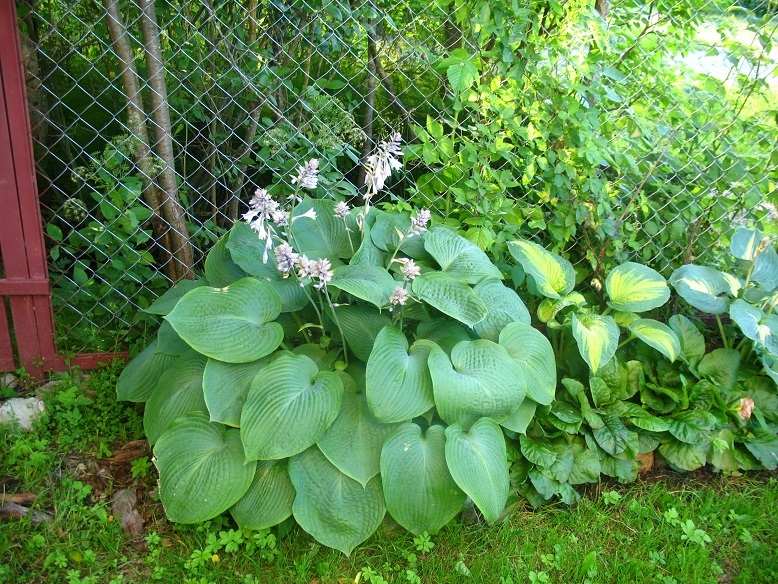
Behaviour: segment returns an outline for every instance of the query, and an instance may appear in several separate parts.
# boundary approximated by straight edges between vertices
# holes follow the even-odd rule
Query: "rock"
[[[59,379],[53,379],[42,385],[35,390],[35,395],[41,399],[55,390],[62,385],[62,381]]]
[[[3,505],[0,509],[0,518],[8,518],[14,520],[21,520],[29,515],[32,524],[37,525],[45,522],[49,522],[53,520],[53,516],[38,510],[32,510],[26,507],[10,502]]]
[[[12,373],[4,373],[0,375],[0,387],[8,388],[13,389],[18,387],[18,378]]]
[[[45,405],[40,399],[33,397],[29,398],[13,398],[6,401],[0,408],[0,424],[10,425],[12,424],[17,426],[21,429],[28,431],[32,430],[35,422],[37,422],[45,411]]]
[[[114,496],[112,506],[114,514],[120,521],[124,532],[127,537],[135,537],[143,533],[144,525],[143,520],[136,508],[137,498],[135,490],[129,489],[124,489],[117,492]]]

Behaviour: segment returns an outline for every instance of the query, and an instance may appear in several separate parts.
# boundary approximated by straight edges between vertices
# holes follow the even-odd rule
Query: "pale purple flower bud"
[[[419,235],[426,231],[427,231],[427,225],[431,218],[431,214],[429,210],[422,209],[418,211],[416,217],[411,217],[411,228],[408,237],[415,235]]]
[[[406,258],[401,258],[394,260],[401,263],[401,272],[407,281],[413,280],[421,274],[420,267],[415,264],[414,260]]]
[[[297,274],[300,279],[304,279],[310,277],[315,263],[310,260],[304,255],[297,257],[295,264],[298,271]]]
[[[274,249],[275,258],[278,270],[284,274],[284,278],[288,277],[289,273],[293,270],[299,258],[299,254],[294,253],[292,246],[287,243],[283,243]]]
[[[405,305],[410,297],[410,293],[401,286],[397,286],[394,291],[389,297],[390,303],[394,306],[401,305]]]
[[[271,217],[273,221],[279,226],[284,226],[288,225],[289,215],[287,212],[279,208],[273,212]]]
[[[315,158],[310,160],[303,166],[298,167],[298,176],[292,179],[292,184],[299,184],[300,188],[315,189],[318,183],[318,172],[319,160]]]
[[[338,202],[334,209],[334,214],[336,217],[345,221],[345,220],[349,213],[350,208],[346,203],[341,201],[342,202]]]
[[[332,267],[330,261],[326,259],[319,259],[312,263],[312,267],[311,272],[312,276],[319,280],[317,284],[314,284],[314,288],[321,290],[323,288],[331,281],[334,274],[330,267]]]

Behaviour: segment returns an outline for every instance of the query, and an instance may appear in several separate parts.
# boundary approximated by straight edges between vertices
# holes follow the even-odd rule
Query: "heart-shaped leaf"
[[[394,425],[382,423],[374,417],[369,408],[364,393],[356,393],[356,385],[352,379],[349,384],[343,384],[348,388],[344,391],[343,406],[338,416],[317,443],[323,454],[343,473],[357,481],[364,486],[379,473],[381,450],[385,439],[395,429]]]
[[[426,259],[431,257],[424,247],[424,236],[418,236],[406,237],[411,228],[411,219],[409,213],[380,213],[376,218],[370,232],[373,242],[381,251],[394,252],[400,243],[398,257],[406,256],[415,259]],[[400,233],[404,236],[401,243]]]
[[[505,419],[516,410],[525,396],[526,384],[522,370],[502,346],[487,340],[461,342],[452,351],[451,358],[441,349],[435,348],[430,353],[428,362],[432,378],[435,402],[439,415],[448,423],[458,423],[467,428],[481,417],[489,417],[499,422]]]
[[[490,523],[498,518],[505,507],[509,490],[509,475],[506,457],[506,445],[500,426],[491,418],[482,418],[473,424],[469,431],[465,432],[458,423],[447,427],[445,431],[446,436],[445,455],[449,470],[455,482],[472,500]]]
[[[358,545],[367,539],[380,525],[385,514],[385,508],[380,477],[375,477],[365,487],[342,473],[314,446],[292,458],[289,463],[289,473],[297,494],[293,506],[294,517],[300,526],[322,544],[339,550],[348,555]]]
[[[423,340],[417,341],[409,351],[406,336],[395,327],[384,327],[376,338],[367,364],[366,377],[366,386],[367,402],[376,418],[384,422],[397,422],[409,420],[426,412],[435,405],[433,394],[432,381],[427,362],[430,351],[437,346],[433,342]]]
[[[424,239],[424,246],[440,266],[442,271],[453,278],[467,284],[476,284],[488,277],[502,280],[502,274],[485,253],[476,244],[461,236],[454,231],[444,226],[436,226],[426,233]]]
[[[733,236],[730,245],[730,250],[733,256],[739,259],[751,262],[759,255],[759,245],[763,238],[763,234],[759,230],[749,229],[741,226]]]
[[[388,315],[368,306],[355,305],[355,306],[340,306],[335,309],[339,322],[344,332],[348,346],[356,357],[363,362],[367,362],[370,356],[375,339],[380,331],[386,326],[391,326],[391,320]]]
[[[426,339],[435,343],[449,355],[455,346],[462,341],[473,340],[463,325],[457,322],[446,319],[439,319],[437,320],[423,321],[419,323],[416,332],[417,339]]]
[[[287,470],[287,460],[256,461],[256,471],[253,479],[247,491],[243,496],[229,511],[240,528],[248,528],[254,530],[260,530],[267,529],[282,522],[292,515],[292,507],[295,497],[295,491]]]
[[[545,467],[549,467],[557,460],[557,453],[553,448],[551,442],[546,438],[534,438],[527,436],[521,436],[520,441],[521,453],[528,461],[538,466]]]
[[[754,263],[751,279],[759,284],[764,290],[775,292],[778,287],[778,254],[773,247],[768,247],[758,255]]]
[[[202,386],[203,375],[207,358],[191,350],[176,358],[172,364],[159,378],[157,384],[146,405],[144,413],[144,430],[149,443],[153,445],[157,440],[171,425],[177,418],[191,412],[208,412],[204,400]]]
[[[531,317],[526,307],[516,292],[502,284],[500,280],[488,278],[475,286],[474,291],[483,301],[487,308],[487,315],[485,319],[475,325],[475,330],[479,337],[498,342],[502,330],[509,324],[515,322],[523,323],[527,325],[531,324]]]
[[[672,315],[668,321],[669,325],[677,335],[681,345],[682,355],[687,362],[697,362],[705,355],[705,341],[702,334],[689,319],[682,315]]]
[[[488,311],[482,299],[467,285],[441,272],[430,272],[421,275],[413,280],[412,289],[415,295],[435,308],[470,327],[486,318]]]
[[[205,265],[205,275],[210,286],[216,288],[223,288],[249,275],[243,270],[233,261],[227,245],[229,235],[225,235],[213,246],[206,256]]]
[[[170,313],[181,298],[187,293],[195,288],[208,285],[203,279],[194,280],[185,279],[178,282],[161,296],[149,307],[143,310],[150,314],[160,315],[164,316]]]
[[[269,356],[253,362],[236,364],[209,359],[205,367],[202,383],[205,403],[210,414],[211,422],[218,422],[234,427],[240,427],[240,417],[251,385],[260,369],[270,362]]]
[[[631,262],[627,262],[616,267],[609,273],[605,284],[608,295],[610,299],[608,303],[615,310],[631,312],[643,312],[657,308],[665,304],[669,298],[670,291],[664,278],[656,271],[646,266]]]
[[[329,371],[319,371],[315,363],[306,356],[285,352],[280,354],[260,371],[251,386],[241,417],[241,437],[245,447],[247,460],[284,458],[301,452],[317,442],[339,414],[342,406],[344,388],[341,380],[336,373]]]
[[[238,432],[208,421],[208,416],[200,411],[178,418],[159,439],[154,449],[155,463],[159,471],[159,494],[167,515],[171,521],[182,523],[198,523],[218,516],[237,502],[249,488],[255,473],[256,463],[245,463],[243,449]]]
[[[523,240],[516,240],[508,243],[508,250],[514,258],[520,262],[525,272],[533,277],[537,290],[546,297],[559,299],[571,293],[575,284],[575,272],[571,263],[560,256],[549,252],[542,247],[532,242]]]
[[[773,354],[778,354],[778,315],[774,314],[767,315],[758,306],[754,306],[741,299],[736,299],[730,306],[730,318],[737,323],[744,335],[755,342],[757,346],[765,348]]]
[[[700,376],[706,378],[725,389],[730,390],[735,386],[740,365],[740,352],[733,349],[725,348],[719,348],[712,351],[704,356],[698,366],[698,372]]]
[[[232,259],[245,273],[265,279],[276,280],[281,279],[272,252],[268,255],[267,262],[263,262],[263,256],[265,252],[265,243],[259,239],[257,232],[244,222],[238,220],[230,231],[226,246],[230,253]]]
[[[154,339],[144,350],[129,362],[122,372],[117,383],[117,396],[119,400],[125,400],[135,402],[144,402],[149,399],[160,377],[170,366],[178,356],[157,352],[158,339]]]
[[[446,462],[445,449],[445,432],[442,426],[433,425],[424,433],[417,424],[407,423],[401,426],[388,438],[381,451],[381,474],[387,510],[398,523],[413,533],[435,533],[461,511],[467,496],[457,485],[450,473]]]
[[[524,434],[534,417],[537,407],[537,402],[527,397],[523,400],[518,408],[507,418],[499,424],[509,430],[519,434]]]
[[[639,319],[628,326],[629,331],[641,340],[661,353],[672,362],[681,354],[681,347],[680,342],[674,331],[670,327],[652,319]]]
[[[550,404],[554,398],[557,384],[556,364],[552,346],[546,337],[539,331],[528,324],[516,322],[507,325],[499,335],[499,344],[507,350],[511,358],[521,366],[525,378],[528,397],[537,402],[544,405]]]
[[[390,296],[398,284],[386,270],[381,267],[366,265],[345,265],[337,268],[333,271],[333,276],[330,285],[356,297],[371,303],[380,308],[388,305]]]
[[[212,358],[233,363],[252,362],[274,351],[280,344],[283,338],[283,329],[278,323],[272,322],[280,313],[282,305],[280,296],[267,284],[251,278],[244,278],[226,288],[199,287],[186,294],[166,318],[181,337],[197,351]]]
[[[604,451],[613,456],[621,454],[628,447],[630,439],[630,433],[619,417],[613,414],[606,414],[602,416],[603,427],[593,430],[593,436],[597,443]]]
[[[596,374],[601,364],[607,363],[614,355],[618,346],[619,336],[619,329],[612,317],[593,314],[583,314],[579,316],[574,313],[572,317],[572,331],[581,355],[591,369],[592,373]]]
[[[297,252],[305,255],[310,259],[316,259],[327,258],[335,264],[338,258],[351,258],[353,252],[345,222],[336,216],[334,212],[336,201],[329,199],[311,199],[307,197],[294,208],[294,217],[290,230],[290,243]],[[317,214],[315,219],[302,215],[313,210]]]
[[[736,296],[740,286],[739,282],[732,276],[709,267],[687,264],[676,270],[671,276],[669,282],[676,290],[689,304],[698,309],[711,314],[720,314],[727,311],[732,297]]]

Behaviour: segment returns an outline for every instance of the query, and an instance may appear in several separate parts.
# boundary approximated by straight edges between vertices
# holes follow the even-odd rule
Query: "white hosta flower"
[[[430,211],[422,209],[418,211],[416,217],[411,217],[411,228],[408,237],[415,235],[419,235],[426,231],[427,231],[427,225],[430,221],[431,215]]]
[[[282,272],[284,278],[287,278],[297,263],[299,256],[300,255],[294,252],[292,246],[287,243],[281,243],[274,251],[278,271]]]
[[[341,201],[342,202],[338,202],[334,209],[334,214],[336,217],[345,221],[349,213],[350,209],[346,203]]]
[[[330,261],[326,259],[319,259],[312,263],[311,275],[319,280],[313,287],[320,290],[323,288],[331,281],[334,274],[330,267],[332,267]]]
[[[311,277],[313,268],[315,263],[307,258],[307,256],[303,255],[297,258],[295,262],[295,266],[297,269],[297,275],[300,280],[304,280]],[[302,281],[300,285],[303,285]]]
[[[393,307],[399,305],[405,305],[410,297],[410,293],[401,286],[397,286],[392,294],[390,295],[389,300]]]
[[[315,189],[318,183],[318,172],[319,160],[315,158],[310,160],[303,166],[298,167],[298,175],[291,180],[292,184],[299,184],[300,188]]]
[[[314,209],[309,209],[309,210],[299,215],[294,216],[291,220],[292,223],[297,220],[306,217],[304,218],[309,218],[313,220],[317,220],[317,215]]]
[[[289,213],[280,208],[273,212],[272,217],[273,222],[280,226],[284,226],[288,225],[289,219]]]
[[[406,258],[399,258],[394,261],[401,263],[401,272],[407,281],[411,281],[417,277],[421,274],[420,267],[415,264],[414,260]]]
[[[393,170],[398,170],[402,168],[402,164],[398,158],[403,155],[400,145],[401,137],[400,132],[394,133],[389,141],[380,141],[374,153],[367,157],[367,166],[366,181],[367,191],[365,197],[368,200],[380,190],[384,187],[386,181],[391,175]]]
[[[273,220],[273,216],[281,212],[279,203],[272,199],[265,189],[258,188],[249,203],[249,210],[243,215],[243,219],[257,232],[260,240],[264,240],[265,244],[263,255],[263,263],[267,262],[269,252],[273,244],[272,240],[273,232],[272,228],[266,224],[268,220]]]

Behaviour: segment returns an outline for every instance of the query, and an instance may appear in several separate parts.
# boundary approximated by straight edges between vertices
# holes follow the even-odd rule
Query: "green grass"
[[[20,436],[0,429],[0,488],[10,492],[34,491],[40,495],[33,507],[53,515],[53,521],[36,526],[27,521],[0,523],[0,582],[110,583],[115,582],[269,583],[420,582],[435,584],[468,582],[505,584],[522,582],[593,583],[778,582],[778,475],[765,473],[734,477],[697,473],[682,476],[666,470],[631,485],[601,484],[589,488],[574,506],[552,505],[536,510],[520,503],[504,524],[491,527],[464,515],[431,538],[415,537],[387,521],[379,533],[357,548],[350,558],[319,545],[298,528],[273,532],[243,532],[223,518],[198,526],[177,526],[169,523],[153,493],[156,480],[152,470],[144,477],[144,465],[136,462],[134,479],[129,464],[99,476],[100,457],[141,434],[141,419],[135,407],[115,403],[113,393],[117,370],[95,372],[87,382],[68,376],[46,399],[51,413],[34,434]],[[125,538],[118,521],[111,516],[110,495],[128,484],[143,494],[140,509],[146,522],[145,536],[134,541]]]

